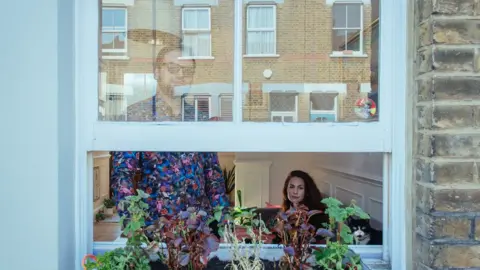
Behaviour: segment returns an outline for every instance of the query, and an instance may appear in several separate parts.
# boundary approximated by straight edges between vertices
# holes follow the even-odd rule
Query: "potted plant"
[[[235,189],[235,170],[236,166],[235,165],[229,170],[225,167],[223,170],[223,175],[225,180],[226,192],[233,206],[234,204],[234,197],[232,197],[233,193]]]
[[[326,246],[324,247],[315,248],[313,253],[317,265],[321,266],[325,269],[340,270],[361,270],[366,267],[362,262],[359,255],[357,255],[347,247],[353,243],[353,236],[351,230],[345,223],[350,217],[356,216],[362,219],[368,219],[369,217],[360,207],[356,206],[354,200],[348,207],[342,207],[343,205],[340,201],[334,198],[326,198],[321,201],[327,206],[326,212],[329,216],[329,223],[327,224],[327,228],[318,230],[317,234],[324,236],[327,241]]]
[[[115,206],[115,201],[113,199],[109,198],[105,198],[103,202],[104,208],[104,212],[106,216],[113,216],[113,210]]]

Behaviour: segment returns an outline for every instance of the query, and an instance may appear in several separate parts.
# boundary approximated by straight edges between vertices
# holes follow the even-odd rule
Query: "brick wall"
[[[415,9],[417,29],[417,85],[415,98],[416,110],[415,129],[416,151],[415,161],[416,197],[416,222],[415,241],[413,253],[416,269],[460,269],[480,267],[480,164],[476,164],[480,161],[480,77],[480,5],[478,0],[417,0]]]
[[[250,92],[245,95],[244,110],[244,119],[251,121],[270,121],[268,95],[262,92],[261,87],[263,83],[343,83],[348,84],[348,93],[339,96],[338,111],[339,121],[359,120],[353,110],[355,100],[368,95],[359,91],[360,83],[370,83],[371,49],[370,30],[364,32],[364,51],[367,57],[361,58],[330,58],[332,47],[332,7],[326,5],[326,1],[306,0],[287,0],[277,6],[277,53],[280,57],[262,58],[244,58],[244,81],[250,85]],[[213,6],[211,10],[212,32],[212,53],[215,59],[211,60],[198,60],[194,83],[198,84],[209,83],[233,83],[233,1],[220,1],[220,6]],[[128,39],[129,60],[103,60],[102,70],[107,72],[108,84],[123,84],[123,73],[152,73],[152,54],[151,45],[146,44],[153,37],[150,31],[132,33]],[[129,8],[129,27],[151,29],[152,21],[152,8],[150,0],[138,0],[133,7]],[[168,28],[180,33],[181,9],[170,4],[157,5],[158,29]],[[299,109],[298,120],[304,122],[309,121],[309,95],[299,96]],[[372,5],[364,5],[364,27],[368,28],[371,23]],[[274,72],[271,78],[265,79],[262,72],[266,69],[270,69]],[[170,14],[167,20],[161,14]]]

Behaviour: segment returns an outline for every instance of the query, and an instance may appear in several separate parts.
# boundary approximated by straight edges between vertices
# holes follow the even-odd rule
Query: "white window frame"
[[[255,4],[251,4],[253,5],[248,5],[246,11],[246,21],[245,25],[246,25],[245,48],[245,56],[252,57],[278,56],[277,53],[277,26],[276,28],[277,22],[277,12],[276,5],[269,5],[265,4],[263,5]],[[249,31],[250,32],[257,32],[259,31],[272,32],[273,30],[274,35],[274,39],[273,46],[274,46],[272,54],[261,53],[259,54],[255,54],[248,52]],[[273,23],[274,27],[272,28],[250,28],[248,23],[249,9],[256,7],[271,7],[273,10],[274,15],[273,18]]]
[[[186,35],[184,34],[198,33],[208,33],[210,37],[210,46],[209,54],[207,55],[197,56],[199,55],[193,56],[188,56],[184,55],[184,52],[182,48],[182,55],[181,59],[214,59],[212,55],[212,44],[211,23],[211,7],[182,7],[181,16],[181,18],[182,36]],[[207,10],[209,15],[208,16],[208,28],[206,29],[186,29],[184,25],[184,13],[188,10]]]
[[[195,114],[194,116],[195,120],[196,121],[188,121],[191,122],[204,122],[202,121],[198,121],[198,99],[200,98],[205,99],[203,98],[208,98],[209,114],[208,120],[209,119],[212,117],[212,107],[211,96],[209,95],[186,95],[181,98],[182,116],[182,121],[184,121],[184,114],[185,116],[184,108],[185,110],[184,105],[185,99],[189,98],[194,100]]]
[[[298,120],[298,93],[275,92],[270,92],[269,102],[270,120],[273,122],[274,117],[281,117],[282,119],[281,123],[296,123]],[[294,111],[276,111],[271,109],[271,95],[275,95],[276,94],[280,94],[278,95],[287,94],[295,94],[294,105]],[[284,121],[284,117],[293,117],[293,122],[286,122]]]
[[[222,113],[222,100],[225,99],[230,99],[232,104],[232,119],[233,117],[233,107],[235,103],[234,102],[234,96],[231,94],[221,94],[223,95],[219,95],[218,106],[218,114],[221,120],[222,116],[223,118]]]
[[[314,102],[310,101],[310,118],[312,114],[323,114],[334,115],[335,117],[335,121],[338,121],[338,94],[340,93],[336,93],[337,95],[334,99],[334,105],[332,110],[316,110],[312,109],[313,107],[313,103]],[[313,92],[310,94],[332,94],[334,93],[324,92]]]
[[[234,122],[195,122],[141,123],[135,122],[123,123],[98,121],[99,37],[99,6],[97,0],[75,0],[75,68],[76,146],[75,205],[74,215],[76,226],[75,230],[76,270],[81,270],[80,262],[85,254],[119,246],[113,243],[93,243],[93,160],[92,151],[100,151],[121,149],[125,151],[181,151],[187,149],[191,151],[202,151],[259,152],[385,152],[386,175],[384,189],[384,214],[384,243],[383,247],[355,246],[351,247],[358,253],[379,255],[389,261],[393,270],[404,270],[410,265],[410,257],[412,228],[410,195],[411,191],[410,175],[406,176],[407,168],[411,168],[411,155],[405,151],[412,143],[410,122],[407,117],[411,117],[407,97],[409,61],[408,57],[409,39],[407,28],[411,26],[409,5],[402,0],[391,0],[382,2],[381,8],[380,47],[379,64],[382,68],[379,77],[379,85],[386,90],[379,93],[382,104],[382,111],[377,122],[321,123],[259,123],[243,122],[242,111],[243,80],[242,75],[243,30],[242,17],[244,7],[243,1],[235,1],[234,19],[234,118]],[[213,138],[210,134],[223,134]],[[170,143],[161,143],[158,138]]]
[[[331,7],[332,13],[332,21],[333,19],[333,9],[335,5],[360,5],[360,21],[359,44],[359,51],[344,50],[344,51],[332,51],[331,56],[336,57],[342,56],[343,57],[367,57],[364,51],[363,41],[364,37],[364,12],[365,4],[361,1],[335,1]],[[340,30],[358,30],[358,27],[352,28],[348,28],[347,26],[338,28],[333,26],[333,22],[331,31]],[[346,39],[345,44],[349,43]],[[333,39],[332,42],[333,44]]]
[[[121,10],[125,12],[125,29],[124,31],[118,30],[104,30],[102,26],[101,30],[102,34],[105,33],[125,33],[125,48],[123,49],[104,49],[102,48],[102,58],[107,59],[114,59],[127,57],[128,49],[128,10],[126,7],[103,6],[102,11],[107,9],[114,10]],[[120,55],[103,55],[105,53],[117,53]]]

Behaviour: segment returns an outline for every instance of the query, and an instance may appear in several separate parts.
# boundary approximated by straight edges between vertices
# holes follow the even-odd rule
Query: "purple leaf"
[[[290,246],[284,248],[284,252],[288,255],[293,256],[294,254],[294,248]]]
[[[321,236],[331,238],[335,236],[332,232],[326,229],[322,228],[321,228],[317,230],[316,234],[317,236]]]
[[[205,249],[208,249],[210,252],[218,250],[219,246],[219,244],[218,240],[215,236],[211,235],[205,239]]]
[[[180,237],[176,239],[175,238],[174,245],[174,246],[178,248],[181,243],[182,243],[183,239]]]
[[[180,265],[183,266],[189,265],[188,264],[190,260],[190,257],[188,253],[183,253],[179,256],[180,261]]]

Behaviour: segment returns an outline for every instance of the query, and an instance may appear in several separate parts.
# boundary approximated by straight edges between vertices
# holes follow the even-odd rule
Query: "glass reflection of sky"
[[[110,9],[103,9],[102,14],[102,29],[105,30],[114,30],[125,31],[126,29],[126,10],[124,9],[113,9],[108,8]]]

